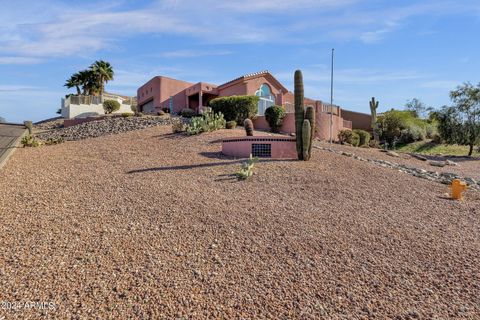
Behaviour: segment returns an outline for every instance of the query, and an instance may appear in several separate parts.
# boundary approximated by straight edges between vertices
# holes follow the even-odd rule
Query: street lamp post
[[[331,86],[330,105],[330,145],[333,141],[333,86],[334,66],[334,50],[336,49],[332,49],[331,62]]]

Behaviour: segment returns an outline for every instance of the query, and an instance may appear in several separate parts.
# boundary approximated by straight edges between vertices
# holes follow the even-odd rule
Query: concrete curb
[[[22,134],[10,143],[5,147],[7,149],[4,153],[0,155],[0,170],[6,164],[8,160],[16,150],[19,147],[21,140],[28,132],[27,128],[23,125],[19,124],[5,123],[1,124],[19,126],[25,128]]]

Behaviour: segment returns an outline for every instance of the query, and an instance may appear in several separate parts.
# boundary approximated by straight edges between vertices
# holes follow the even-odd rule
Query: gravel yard
[[[0,298],[2,305],[0,316],[6,319],[65,319],[256,318],[289,319],[295,318],[348,319],[480,319],[480,192],[468,192],[466,201],[457,202],[446,199],[446,186],[314,148],[312,161],[267,161],[256,164],[256,175],[248,182],[239,182],[229,176],[239,168],[238,160],[221,157],[219,138],[244,134],[242,130],[224,130],[192,137],[171,134],[169,125],[46,147],[19,149],[0,172]],[[4,302],[23,303],[29,301],[52,303],[53,308],[5,308]]]
[[[371,148],[361,148],[337,144],[331,145],[325,142],[317,142],[317,145],[325,147],[330,147],[342,151],[350,152],[363,157],[371,159],[379,159],[394,162],[400,164],[408,165],[427,170],[441,172],[450,172],[458,174],[462,176],[471,177],[480,181],[480,158],[470,157],[451,157],[437,156],[421,155],[428,159],[428,161],[421,161],[405,153],[398,153],[401,157],[392,157],[383,152],[379,149]],[[452,166],[448,165],[444,167],[436,167],[429,164],[429,160],[438,161],[443,161],[448,159],[458,164],[456,166]]]

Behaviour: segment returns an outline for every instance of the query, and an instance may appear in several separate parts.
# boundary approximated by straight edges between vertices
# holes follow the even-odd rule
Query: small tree
[[[269,123],[272,132],[277,133],[279,132],[284,120],[286,113],[283,107],[275,105],[271,106],[265,110],[265,118],[268,123]]]
[[[471,156],[475,145],[480,143],[480,84],[474,87],[471,83],[466,83],[449,94],[455,105],[451,107],[445,107],[435,115],[439,122],[439,132],[443,140],[449,143],[456,143],[470,146],[468,155]]]
[[[418,99],[417,98],[413,98],[413,99],[407,101],[405,105],[405,110],[412,112],[413,116],[415,117],[424,119],[428,117],[429,113],[433,111],[433,107],[428,107],[422,102]]]
[[[106,114],[110,114],[120,109],[120,104],[118,101],[114,100],[105,100],[103,103],[103,107]]]

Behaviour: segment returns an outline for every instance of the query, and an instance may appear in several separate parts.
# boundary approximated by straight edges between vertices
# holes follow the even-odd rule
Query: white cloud
[[[25,85],[0,85],[0,93],[5,92],[12,92],[27,91],[38,90],[42,89],[40,87]]]
[[[120,40],[146,34],[166,34],[192,37],[203,42],[228,44],[233,43],[271,43],[280,42],[299,43],[303,41],[348,40],[358,40],[368,43],[380,41],[389,34],[402,28],[409,18],[420,15],[449,15],[461,13],[470,13],[479,8],[478,2],[470,1],[461,4],[448,0],[438,1],[428,0],[420,4],[404,5],[390,5],[387,9],[378,7],[367,8],[364,4],[372,4],[365,0],[233,0],[221,2],[214,0],[158,0],[148,5],[139,6],[135,9],[126,9],[122,5],[124,1],[81,2],[76,4],[67,3],[56,0],[46,0],[40,3],[24,0],[14,3],[2,7],[0,14],[0,54],[10,56],[48,58],[61,56],[82,55],[99,51],[115,49]],[[176,56],[194,56],[199,53],[179,52]]]
[[[232,0],[221,3],[220,7],[231,9],[238,11],[245,12],[286,11],[284,10],[295,11],[316,8],[320,8],[324,10],[334,8],[343,7],[359,1],[355,0],[298,0],[294,1],[288,0]]]
[[[175,51],[169,51],[161,53],[158,55],[159,57],[170,58],[189,58],[207,56],[220,56],[229,55],[233,53],[232,51],[226,50],[177,50]]]
[[[12,56],[14,57],[8,56],[0,56],[0,65],[10,65],[17,64],[15,65],[32,64],[37,64],[42,62],[43,60],[38,58],[30,57]]]
[[[462,82],[460,81],[446,80],[433,80],[435,81],[431,81],[425,82],[420,85],[422,88],[435,89],[440,89],[453,90],[458,86],[462,84]]]
[[[386,81],[402,81],[419,79],[423,79],[429,76],[413,71],[391,71],[355,69],[338,69],[334,71],[334,82],[337,83],[360,84],[367,84],[382,83]],[[314,82],[330,82],[330,69],[326,66],[319,66],[321,67],[304,69],[302,73],[305,81]],[[283,72],[276,75],[279,80],[292,81],[293,77],[293,72]]]

